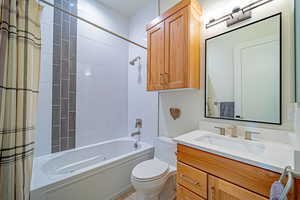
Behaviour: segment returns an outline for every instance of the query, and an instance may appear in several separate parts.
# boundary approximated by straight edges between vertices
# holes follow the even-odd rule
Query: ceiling
[[[97,0],[99,1],[105,5],[119,12],[123,15],[127,16],[131,16],[136,13],[136,11],[144,6],[149,0],[101,0]],[[156,1],[154,0],[150,0],[151,1]]]

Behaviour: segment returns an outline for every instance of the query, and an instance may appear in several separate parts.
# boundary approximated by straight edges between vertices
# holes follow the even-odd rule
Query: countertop
[[[286,166],[290,166],[294,169],[294,150],[291,145],[273,142],[261,141],[247,141],[242,138],[233,138],[229,136],[220,136],[214,133],[206,131],[197,130],[185,134],[180,136],[173,139],[176,143],[181,144],[204,151],[238,161],[255,166],[276,172],[281,173]],[[199,138],[208,136],[211,136],[216,138],[227,139],[231,142],[238,144],[251,144],[259,146],[263,146],[263,150],[256,152],[249,152],[241,151],[232,147],[228,147],[220,145],[214,144],[200,140]]]

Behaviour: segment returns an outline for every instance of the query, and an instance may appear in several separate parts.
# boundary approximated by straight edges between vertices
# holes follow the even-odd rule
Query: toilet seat
[[[132,174],[132,178],[139,182],[145,182],[154,181],[159,179],[163,177],[168,174],[169,170],[169,166],[168,164],[157,159],[155,159],[151,160],[145,161],[139,164],[133,169]]]

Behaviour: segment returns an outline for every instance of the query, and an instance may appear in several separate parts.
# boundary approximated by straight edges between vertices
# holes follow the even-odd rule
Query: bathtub
[[[75,149],[39,157],[35,158],[33,164],[33,172],[31,188],[31,200],[107,200],[116,198],[126,191],[131,188],[130,176],[133,168],[140,162],[153,158],[154,150],[153,146],[140,142],[138,148],[134,148],[135,141],[130,138],[119,139],[103,142]]]

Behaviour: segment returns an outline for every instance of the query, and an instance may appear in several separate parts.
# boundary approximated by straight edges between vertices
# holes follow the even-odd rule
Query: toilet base
[[[136,196],[137,198],[135,199],[142,200],[159,200],[159,193],[155,194],[145,194],[140,192],[136,192]]]

